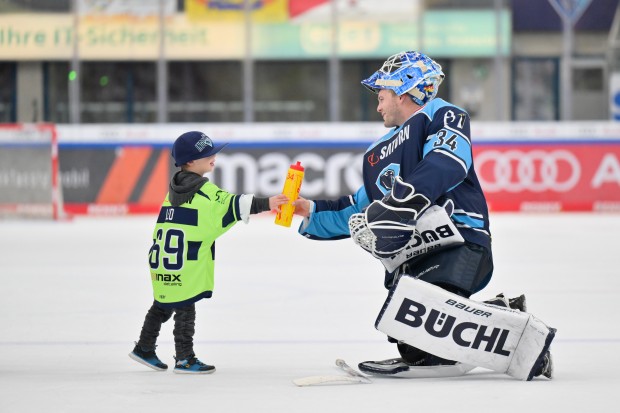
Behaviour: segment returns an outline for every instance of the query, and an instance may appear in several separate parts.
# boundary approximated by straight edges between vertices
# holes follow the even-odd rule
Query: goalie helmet
[[[383,63],[382,67],[371,76],[361,82],[366,87],[373,92],[377,94],[380,89],[388,89],[392,90],[399,96],[408,93],[416,104],[422,106],[435,97],[438,91],[439,86],[445,77],[440,65],[427,56],[421,53],[413,51],[406,51],[391,56]]]

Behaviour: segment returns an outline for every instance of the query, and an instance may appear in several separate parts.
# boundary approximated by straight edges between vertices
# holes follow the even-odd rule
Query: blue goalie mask
[[[413,51],[407,51],[390,56],[384,63],[382,67],[371,76],[361,82],[366,87],[373,92],[377,94],[380,89],[388,89],[392,90],[399,96],[408,93],[416,104],[422,106],[432,99],[437,95],[438,89],[445,76],[441,69],[440,65],[424,54]]]

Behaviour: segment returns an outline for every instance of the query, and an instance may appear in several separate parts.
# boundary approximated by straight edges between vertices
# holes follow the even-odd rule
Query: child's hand
[[[295,207],[294,215],[298,215],[304,217],[309,217],[310,213],[310,205],[311,205],[310,201],[302,197],[298,197],[298,199],[292,203]]]
[[[279,206],[287,203],[289,198],[282,194],[280,194],[269,198],[269,204],[270,210],[274,210],[278,208]]]

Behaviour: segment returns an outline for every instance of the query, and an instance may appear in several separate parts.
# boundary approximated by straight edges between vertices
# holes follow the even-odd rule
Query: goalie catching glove
[[[359,245],[377,258],[389,258],[401,251],[408,245],[415,233],[418,217],[431,205],[430,200],[423,195],[415,193],[414,187],[403,181],[401,177],[396,176],[391,193],[379,201],[372,202],[363,213],[353,214],[349,220],[349,226],[352,238]]]

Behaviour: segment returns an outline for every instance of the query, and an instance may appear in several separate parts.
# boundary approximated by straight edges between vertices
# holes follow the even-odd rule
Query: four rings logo
[[[570,190],[578,184],[581,174],[581,165],[574,154],[565,150],[544,151],[540,150],[525,151],[513,150],[502,152],[494,150],[489,150],[480,153],[475,159],[476,170],[483,189],[487,192],[497,192],[501,191],[514,192],[519,192],[528,190],[534,192],[540,192],[548,190],[558,192],[565,192]]]

